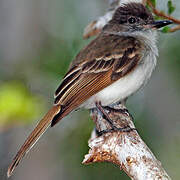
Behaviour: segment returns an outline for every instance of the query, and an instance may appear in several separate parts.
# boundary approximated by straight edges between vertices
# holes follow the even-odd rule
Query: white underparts
[[[84,103],[80,106],[89,109],[95,107],[95,102],[99,101],[105,106],[122,100],[132,95],[133,94],[143,86],[145,85],[151,76],[152,73],[156,65],[156,57],[158,54],[158,50],[156,46],[156,32],[151,31],[146,34],[143,33],[143,37],[142,34],[136,34],[136,36],[142,36],[140,37],[145,46],[146,46],[146,50],[143,55],[142,59],[135,69],[127,75],[125,77],[121,78],[109,86],[105,88],[90,98]]]

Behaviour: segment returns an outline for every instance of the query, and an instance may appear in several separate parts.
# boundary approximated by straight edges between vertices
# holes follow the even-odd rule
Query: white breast
[[[93,96],[80,106],[88,109],[96,107],[95,106],[95,102],[99,101],[101,102],[103,106],[109,105],[116,102],[120,101],[128,97],[134,93],[138,90],[143,86],[144,86],[150,77],[156,65],[156,57],[158,53],[155,43],[153,40],[154,44],[151,42],[144,42],[151,45],[150,47],[147,47],[147,50],[144,55],[139,65],[130,73],[124,77],[118,80],[111,85],[105,88]]]

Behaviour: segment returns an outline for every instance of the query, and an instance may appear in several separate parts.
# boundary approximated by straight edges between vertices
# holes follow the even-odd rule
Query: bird
[[[23,144],[10,165],[7,172],[7,176],[10,177],[14,170],[21,160],[29,151],[42,135],[50,126],[52,127],[71,112],[79,108],[91,109],[110,105],[117,102],[125,100],[136,92],[148,82],[155,67],[157,62],[158,53],[157,42],[157,30],[160,28],[173,23],[169,20],[161,20],[157,21],[154,19],[152,14],[143,4],[135,2],[123,3],[119,8],[117,8],[111,20],[105,25],[100,33],[85,47],[76,55],[62,81],[55,92],[54,99],[54,103],[52,107],[38,124]]]

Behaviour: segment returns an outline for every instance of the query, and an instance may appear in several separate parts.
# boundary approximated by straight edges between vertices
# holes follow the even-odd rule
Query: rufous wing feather
[[[100,91],[113,83],[119,79],[122,78],[132,71],[137,66],[141,59],[141,52],[144,50],[140,43],[133,37],[128,38],[117,35],[110,36],[105,34],[99,36],[94,40],[76,56],[75,60],[73,61],[69,70],[65,76],[62,82],[55,92],[55,100],[54,105],[48,112],[33,131],[22,146],[18,152],[9,168],[7,173],[8,177],[11,175],[15,168],[23,157],[32,147],[49,126],[53,126],[69,113],[78,107],[91,97]]]
[[[28,137],[16,155],[9,167],[7,172],[7,176],[10,177],[12,174],[14,170],[19,163],[22,159],[29,151],[38,140],[43,134],[47,129],[50,126],[51,122],[55,116],[56,115],[61,111],[61,106],[59,105],[55,105],[57,106],[53,106],[44,117],[38,124],[36,127]]]
[[[68,114],[73,110],[75,109],[84,102],[88,99],[93,95],[100,91],[102,89],[114,82],[112,81],[111,80],[111,75],[112,73],[110,69],[109,71],[101,73],[93,74],[92,73],[90,74],[83,75],[71,85],[65,93],[60,94],[60,101],[57,96],[57,98],[60,102],[60,103],[64,104],[63,108],[62,109],[62,114],[61,114],[54,118],[51,124],[51,126],[54,126],[62,118]]]
[[[141,59],[141,53],[134,48],[130,48],[125,50],[123,54],[117,52],[112,54],[107,52],[105,57],[100,57],[79,65],[71,68],[64,78],[62,82],[55,92],[55,104],[60,104],[63,106],[61,115],[55,117],[52,122],[50,126],[54,126],[61,118],[65,116],[98,92],[105,88],[132,71],[138,64]]]

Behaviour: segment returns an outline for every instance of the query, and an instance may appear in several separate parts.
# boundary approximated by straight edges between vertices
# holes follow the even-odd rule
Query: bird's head
[[[130,3],[124,4],[117,9],[114,14],[112,19],[104,29],[109,31],[109,30],[117,32],[125,32],[129,33],[138,32],[143,32],[151,30],[156,30],[172,23],[172,21],[167,20],[155,21],[152,14],[143,4],[139,3],[132,2]]]

